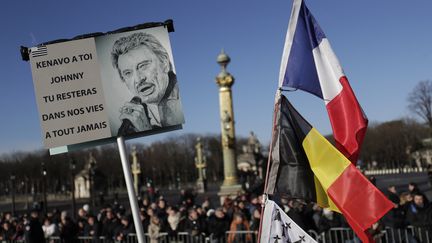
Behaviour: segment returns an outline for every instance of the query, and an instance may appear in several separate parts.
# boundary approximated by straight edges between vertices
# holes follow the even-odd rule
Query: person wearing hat
[[[215,210],[214,214],[209,216],[208,223],[208,233],[211,235],[212,243],[216,243],[225,242],[225,235],[226,231],[229,231],[230,225],[230,221],[224,212],[223,208],[221,207]]]
[[[90,206],[88,204],[84,204],[82,208],[85,212],[87,214],[85,215],[90,215],[91,214],[90,210]]]

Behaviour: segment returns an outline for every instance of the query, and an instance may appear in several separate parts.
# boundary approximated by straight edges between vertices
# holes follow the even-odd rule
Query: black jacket
[[[213,238],[220,238],[225,236],[225,232],[230,230],[230,223],[227,217],[226,216],[223,218],[219,218],[214,215],[212,215],[208,220],[208,233],[213,235]]]
[[[408,208],[406,217],[409,224],[416,227],[422,227],[431,228],[432,226],[432,207],[430,204],[424,203],[424,207],[420,207],[416,206],[412,201]]]
[[[29,223],[25,226],[25,234],[26,242],[31,243],[38,243],[45,242],[44,234],[41,223],[39,221],[37,218],[31,218]]]

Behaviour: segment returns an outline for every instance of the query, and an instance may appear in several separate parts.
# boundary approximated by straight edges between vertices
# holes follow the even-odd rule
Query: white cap
[[[83,205],[83,210],[85,210],[88,214],[89,210],[90,209],[88,204],[84,204],[86,205]]]

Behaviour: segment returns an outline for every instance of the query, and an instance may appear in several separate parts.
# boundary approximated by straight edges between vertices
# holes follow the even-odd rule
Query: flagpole
[[[134,223],[139,243],[144,243],[144,233],[140,217],[140,213],[134,188],[131,171],[126,151],[125,145],[125,141],[123,136],[119,136],[121,137],[117,137],[117,142],[119,149],[123,171],[126,183],[129,200]]]
[[[274,112],[273,116],[272,133],[270,146],[269,150],[269,154],[268,158],[266,175],[265,179],[264,192],[268,191],[267,190],[268,184],[268,180],[270,168],[270,163],[272,156],[271,158],[272,153],[275,134],[274,134],[276,130],[276,112]],[[275,95],[275,105],[273,106],[280,105],[278,102],[282,89],[280,88],[278,88]]]
[[[269,154],[267,164],[267,169],[265,179],[264,189],[263,196],[263,200],[261,203],[262,207],[261,208],[261,216],[259,229],[258,234],[258,239],[262,238],[261,237],[262,226],[263,218],[265,204],[266,200],[267,202],[268,196],[266,193],[268,185],[268,180],[270,168],[270,163],[271,159],[275,134],[274,135],[276,128],[276,112],[273,113],[272,133],[269,151]],[[279,104],[277,102],[278,98],[281,94],[281,88],[278,88],[275,95],[275,103],[274,107]]]

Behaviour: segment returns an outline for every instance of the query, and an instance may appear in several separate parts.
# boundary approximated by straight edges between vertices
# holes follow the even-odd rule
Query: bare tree
[[[427,127],[412,120],[408,119],[404,119],[400,120],[395,120],[382,123],[371,123],[367,131],[363,146],[362,145],[361,159],[366,163],[370,163],[375,160],[380,168],[400,168],[410,165],[409,160],[409,150],[407,154],[407,149],[409,148],[413,151],[421,148],[421,140],[427,136]]]
[[[432,132],[432,80],[425,80],[419,82],[415,87],[408,97],[408,101],[409,103],[408,107],[423,120],[424,120]]]

